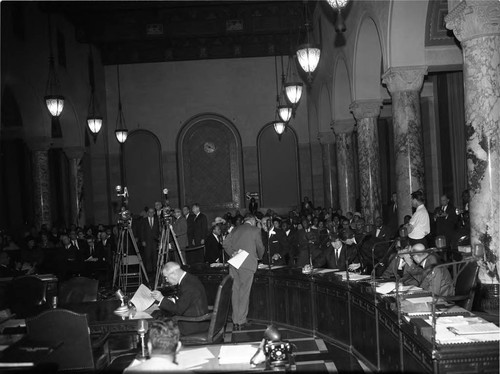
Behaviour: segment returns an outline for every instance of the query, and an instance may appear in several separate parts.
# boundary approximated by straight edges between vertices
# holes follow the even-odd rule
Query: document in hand
[[[135,305],[137,311],[141,312],[144,311],[150,307],[155,301],[155,300],[151,295],[152,291],[146,286],[143,284],[141,284],[130,301]]]
[[[248,256],[249,254],[248,252],[241,249],[240,249],[237,254],[232,257],[232,258],[228,260],[228,263],[237,269],[239,269],[244,261]]]

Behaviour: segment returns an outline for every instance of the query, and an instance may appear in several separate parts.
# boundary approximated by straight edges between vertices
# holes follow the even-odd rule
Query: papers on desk
[[[137,311],[140,312],[144,311],[150,307],[155,301],[155,299],[151,296],[151,292],[152,292],[148,287],[143,284],[141,284],[130,301],[133,303],[136,308]]]
[[[269,269],[269,265],[261,263],[261,264],[258,265],[258,269],[265,269],[263,270]],[[270,269],[272,270],[276,269],[283,268],[286,266],[284,265],[271,265]]]
[[[322,274],[332,272],[336,272],[340,270],[338,269],[326,269],[318,268],[320,269],[315,269],[313,270],[313,274]]]
[[[225,345],[221,346],[219,356],[219,364],[242,364],[246,363],[249,364],[251,359],[256,352],[258,348],[256,345],[246,344],[240,345]]]
[[[184,349],[180,351],[177,355],[177,361],[179,366],[184,369],[191,369],[202,366],[202,365],[207,363],[211,359],[215,358],[208,348],[204,347],[203,348],[189,349]]]
[[[369,279],[371,278],[370,275],[363,275],[349,272],[348,278],[349,276],[349,281],[357,281]],[[342,276],[342,280],[345,281],[347,280],[347,272],[345,271],[336,273]]]
[[[387,294],[392,293],[396,291],[396,283],[394,282],[385,282],[387,283],[383,283],[376,287],[376,292],[380,294]],[[423,289],[419,287],[410,285],[408,286],[402,285],[404,284],[399,284],[399,292],[408,292],[423,291]]]
[[[236,255],[235,255],[230,259],[227,262],[231,265],[237,269],[239,269],[244,261],[248,256],[249,254],[248,252],[241,249],[239,249]]]
[[[500,341],[500,331],[499,327],[492,323],[487,322],[479,317],[451,316],[449,317],[439,317],[436,321],[436,342],[440,344],[445,344],[468,343],[475,342]],[[424,321],[432,327],[432,318],[430,317]]]

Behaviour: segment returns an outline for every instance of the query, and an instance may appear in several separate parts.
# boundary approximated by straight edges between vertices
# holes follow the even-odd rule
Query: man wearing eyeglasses
[[[208,313],[208,306],[206,294],[204,286],[197,277],[182,270],[179,264],[175,262],[167,262],[162,269],[162,274],[167,282],[172,285],[178,285],[177,297],[164,297],[162,293],[158,290],[152,291],[152,297],[159,302],[160,309],[174,315],[192,317],[197,317]],[[209,321],[203,322],[191,322],[179,321],[179,328],[182,335],[188,335],[199,332],[207,331]]]

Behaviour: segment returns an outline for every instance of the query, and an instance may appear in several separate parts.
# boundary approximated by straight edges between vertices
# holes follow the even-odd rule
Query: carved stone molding
[[[331,127],[334,134],[345,133],[349,133],[353,131],[356,123],[354,119],[342,119],[340,120],[334,120],[333,122],[333,126]]]
[[[52,147],[53,143],[52,139],[47,137],[31,137],[26,139],[26,143],[27,145],[31,151],[47,151]]]
[[[319,140],[320,144],[333,144],[335,141],[335,136],[333,132],[319,132],[317,135],[317,139]]]
[[[457,6],[445,17],[446,27],[454,32],[457,39],[462,42],[479,37],[491,35],[496,35],[500,36],[500,1],[496,0],[464,0]]]
[[[74,147],[70,147],[64,148],[64,152],[68,158],[69,159],[80,159],[83,157],[84,153],[84,149],[83,147],[75,146]]]
[[[382,83],[386,84],[390,92],[409,91],[420,91],[422,87],[424,77],[427,73],[428,69],[427,66],[413,66],[411,67],[391,67],[382,75]]]
[[[357,100],[351,103],[349,107],[350,111],[352,112],[354,116],[357,121],[364,118],[377,118],[380,114],[380,110],[382,106],[382,99],[374,99],[372,100]]]

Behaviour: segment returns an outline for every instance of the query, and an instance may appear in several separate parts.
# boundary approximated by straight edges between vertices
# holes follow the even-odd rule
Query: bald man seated
[[[152,291],[152,297],[159,302],[159,307],[161,310],[177,316],[197,317],[208,313],[208,306],[206,294],[204,286],[197,277],[182,270],[179,264],[175,262],[167,262],[162,269],[162,274],[168,283],[174,285],[178,285],[177,297],[164,297],[162,293],[158,290]],[[208,331],[209,321],[201,322],[191,322],[179,321],[178,323],[181,335],[190,335],[195,333]]]
[[[436,267],[439,263],[439,261],[435,254],[426,252],[425,246],[421,243],[413,244],[410,255],[410,256],[419,271],[414,274],[414,278],[418,281],[417,287],[418,286],[427,291],[432,291],[435,295],[444,297],[447,296],[454,296],[455,291],[454,289],[453,280],[447,268],[445,267]],[[408,283],[404,282],[405,286]]]

